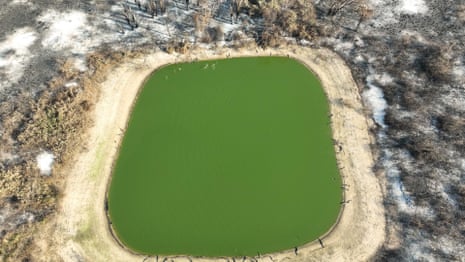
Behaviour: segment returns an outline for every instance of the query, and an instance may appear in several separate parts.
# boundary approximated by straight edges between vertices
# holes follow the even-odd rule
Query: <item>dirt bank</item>
[[[277,50],[232,51],[228,49],[217,51],[196,50],[186,55],[171,55],[161,52],[128,61],[120,65],[108,75],[108,79],[100,85],[101,95],[95,109],[95,124],[90,131],[89,150],[81,154],[72,169],[69,171],[65,189],[56,218],[43,227],[45,232],[39,232],[46,237],[36,243],[37,257],[48,261],[53,260],[76,261],[83,259],[90,261],[141,261],[146,257],[132,254],[120,246],[112,236],[108,225],[104,207],[105,196],[113,162],[130,112],[131,106],[144,80],[155,69],[165,64],[186,61],[231,57],[269,55],[280,55],[293,57],[301,61],[317,74],[321,81],[330,102],[333,132],[338,161],[344,181],[347,186],[345,192],[346,204],[339,222],[328,235],[322,238],[325,248],[321,248],[319,242],[315,241],[299,248],[297,255],[294,250],[272,254],[274,261],[364,261],[370,258],[384,241],[385,222],[382,201],[381,188],[378,181],[371,170],[373,158],[370,148],[371,139],[369,135],[367,121],[364,114],[358,89],[352,78],[350,71],[343,61],[333,53],[325,49],[316,50],[302,47],[290,47]],[[270,256],[264,254],[259,261],[271,261]],[[191,259],[178,257],[176,261],[188,261]],[[211,261],[215,259],[196,259],[194,261]],[[156,261],[157,256],[144,261]]]

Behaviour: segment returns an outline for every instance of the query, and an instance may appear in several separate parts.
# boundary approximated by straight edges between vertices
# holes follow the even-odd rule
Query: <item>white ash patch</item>
[[[434,211],[429,207],[416,205],[409,193],[405,188],[400,178],[400,172],[396,166],[392,158],[393,152],[386,152],[384,159],[384,166],[386,171],[386,175],[389,181],[390,187],[389,193],[391,197],[398,204],[399,211],[404,212],[408,214],[412,214],[419,215],[430,220],[434,219]]]
[[[78,11],[73,11],[60,13],[54,10],[48,10],[41,15],[38,20],[48,25],[48,29],[45,33],[45,36],[41,43],[45,48],[57,50],[63,50],[70,49],[73,54],[84,54],[90,49],[88,48],[95,45],[91,36],[92,28],[87,22],[87,16],[85,13]]]
[[[14,0],[10,2],[10,5],[28,5],[32,6],[33,5],[33,1],[29,0]]]
[[[358,63],[362,63],[366,61],[366,59],[363,55],[359,54],[357,54],[354,59],[355,62]]]
[[[456,254],[457,250],[457,247],[462,246],[463,246],[463,243],[460,243],[456,240],[446,235],[445,236],[441,236],[437,242],[439,244],[440,248],[444,253],[449,254]],[[465,258],[465,250],[463,249],[459,249],[458,253],[460,254],[460,257]]]
[[[376,74],[372,76],[374,80],[375,80],[381,84],[382,85],[384,85],[391,84],[393,81],[394,80],[392,76],[385,72],[381,74]]]
[[[455,199],[450,196],[447,192],[445,187],[444,186],[443,182],[439,181],[433,181],[432,186],[434,187],[434,191],[439,195],[450,205],[454,208],[458,208]]]
[[[397,23],[398,21],[398,16],[395,11],[395,9],[391,2],[379,0],[370,0],[369,4],[373,9],[374,12],[373,17],[369,22],[372,26],[377,27],[381,27],[385,25]]]
[[[22,224],[29,223],[33,222],[35,217],[32,213],[24,211],[16,210],[9,208],[0,207],[0,237],[2,237],[4,233],[1,231],[8,231]]]
[[[68,88],[71,87],[77,87],[78,85],[78,83],[76,82],[68,82],[67,84],[66,82],[64,86]]]
[[[354,47],[354,43],[351,41],[345,41],[337,40],[335,43],[335,50],[344,52],[347,56],[350,52]]]
[[[457,161],[461,164],[460,165],[461,169],[465,172],[465,159],[463,158]]]
[[[47,176],[51,174],[52,167],[54,160],[54,155],[48,152],[45,151],[36,156],[37,165],[42,175],[47,175]]]
[[[380,87],[377,86],[372,82],[376,80],[386,83],[392,81],[392,78],[387,74],[378,75],[372,72],[374,70],[370,70],[371,74],[367,78],[367,83],[368,89],[363,92],[362,96],[364,100],[368,105],[372,111],[373,115],[373,118],[377,124],[384,128],[386,127],[384,120],[385,115],[385,111],[387,107],[387,103],[384,98],[384,94]]]
[[[411,14],[419,14],[423,15],[427,13],[428,12],[428,8],[424,0],[402,0],[399,5],[398,9],[400,13]]]
[[[240,24],[236,23],[233,24],[229,23],[218,23],[218,25],[222,27],[223,31],[225,36],[239,29],[240,28]]]
[[[81,72],[83,72],[87,71],[86,59],[83,57],[81,58],[76,58],[74,61],[74,67]]]
[[[433,262],[431,261],[436,261],[438,260],[429,253],[431,252],[427,252],[427,248],[418,243],[410,243],[407,248],[410,258],[407,258],[407,261],[428,261]]]
[[[440,102],[441,100],[443,104],[452,106],[455,108],[463,108],[463,105],[465,105],[465,90],[462,86],[462,88],[447,88],[449,89],[447,94],[445,94],[441,95]]]
[[[453,74],[456,79],[457,80],[463,83],[465,83],[465,65],[455,65],[452,70]]]
[[[33,56],[29,51],[29,47],[34,44],[38,36],[38,34],[32,29],[28,27],[24,27],[17,30],[12,34],[8,36],[4,41],[0,42],[0,74],[3,70],[5,78],[0,75],[0,86],[5,87],[15,83],[22,77],[25,67]]]

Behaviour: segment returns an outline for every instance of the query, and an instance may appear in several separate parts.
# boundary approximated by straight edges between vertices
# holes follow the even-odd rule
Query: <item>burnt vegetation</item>
[[[365,0],[338,0],[322,1],[300,0],[228,0],[218,1],[196,0],[126,0],[101,3],[98,7],[88,1],[79,1],[72,5],[60,8],[79,8],[97,19],[109,10],[109,19],[115,23],[119,35],[122,49],[127,49],[126,42],[145,50],[161,49],[169,53],[186,53],[199,43],[214,46],[221,41],[231,48],[277,48],[290,42],[334,49],[347,61],[362,93],[368,86],[367,77],[374,74],[390,76],[389,82],[374,78],[370,83],[381,88],[388,105],[384,120],[386,128],[379,126],[372,130],[377,139],[375,149],[378,155],[375,172],[385,184],[385,200],[388,240],[374,259],[380,261],[411,261],[431,258],[446,261],[464,259],[459,253],[447,252],[440,240],[444,238],[459,246],[465,243],[465,119],[465,98],[464,79],[453,75],[455,63],[465,64],[463,27],[465,22],[465,4],[433,0],[429,2],[430,15],[426,16],[407,14],[398,15],[398,21],[378,25],[372,21],[382,16]],[[101,51],[87,56],[88,73],[77,72],[71,60],[50,61],[43,57],[35,67],[57,65],[58,73],[53,79],[46,78],[18,86],[14,89],[3,91],[0,101],[0,198],[0,216],[4,222],[0,224],[0,258],[15,261],[28,260],[34,231],[40,222],[52,216],[56,208],[66,174],[62,172],[79,150],[85,150],[85,129],[92,124],[89,115],[98,96],[97,84],[104,80],[106,71],[116,63],[135,54],[117,51],[108,46]],[[35,157],[44,149],[56,156],[52,176],[43,176],[37,170]],[[403,195],[408,196],[407,209],[402,208],[392,192],[397,182],[402,183]],[[33,90],[30,86],[46,84],[45,88]],[[43,4],[45,8],[57,8],[59,4]],[[415,257],[415,250],[426,257]],[[146,42],[137,43],[139,38],[147,38]],[[346,44],[349,48],[340,47],[340,43]],[[77,84],[65,87],[70,81]],[[27,10],[28,15],[32,16],[34,12]],[[390,177],[391,172],[398,174]],[[12,23],[1,23],[8,26]]]
[[[380,75],[385,74],[390,78],[385,81],[378,79],[371,82],[382,89],[388,104],[385,119],[386,129],[379,128],[378,132],[386,135],[377,139],[380,152],[379,165],[388,159],[390,163],[382,168],[385,174],[394,174],[387,177],[386,214],[388,225],[388,236],[400,239],[400,244],[394,246],[388,242],[375,258],[380,261],[409,261],[421,259],[460,260],[461,255],[443,250],[444,244],[457,245],[465,240],[464,228],[465,216],[463,205],[465,199],[461,185],[464,181],[463,165],[465,157],[464,107],[460,106],[463,102],[464,95],[463,82],[453,76],[453,61],[459,61],[464,48],[456,44],[457,40],[443,35],[445,41],[437,42],[434,37],[424,39],[418,33],[409,33],[379,37],[373,36],[362,36],[363,46],[354,55],[360,54],[374,58],[368,65],[361,62],[353,66],[360,83],[364,84],[367,75],[376,73]],[[409,198],[405,208],[401,207],[393,192],[397,178],[402,185],[404,197]],[[428,28],[417,21],[417,29]],[[431,23],[440,24],[437,20]]]
[[[256,0],[235,0],[213,1],[199,0],[189,1],[167,0],[152,0],[142,1],[121,1],[121,11],[113,14],[116,20],[120,22],[119,26],[120,32],[124,34],[126,30],[132,31],[137,29],[143,20],[146,27],[155,24],[166,24],[165,30],[171,39],[176,30],[176,35],[188,33],[194,36],[194,43],[198,41],[204,43],[233,39],[233,34],[241,31],[249,39],[253,39],[257,44],[263,47],[271,46],[275,47],[285,42],[284,37],[290,37],[299,40],[313,40],[323,32],[317,21],[317,15],[313,2],[309,0],[272,1]],[[241,25],[238,29],[228,32],[224,32],[221,27],[222,22],[232,25]],[[167,10],[176,10],[171,13]]]
[[[112,67],[115,63],[134,56],[131,52],[127,53],[107,53],[104,51],[91,54],[87,57],[89,71],[84,74],[76,70],[71,60],[61,62],[60,75],[49,81],[45,90],[34,96],[25,91],[14,95],[13,99],[4,100],[0,102],[0,118],[2,119],[1,148],[2,152],[9,152],[16,156],[0,163],[0,216],[3,221],[0,225],[0,257],[13,261],[19,261],[30,258],[29,250],[34,236],[32,233],[40,222],[52,216],[57,207],[57,201],[64,185],[64,181],[67,175],[64,171],[66,167],[72,165],[75,155],[89,146],[85,143],[86,131],[92,124],[90,113],[98,97],[99,91],[94,87],[104,80],[107,70]],[[55,160],[51,176],[40,174],[36,164],[36,156],[43,150],[54,154]]]
[[[264,21],[264,27],[259,39],[259,44],[264,47],[268,46],[277,47],[284,36],[293,37],[299,40],[311,40],[318,36],[318,28],[316,20],[316,13],[312,2],[308,0],[293,0],[295,1],[281,2],[276,3],[272,1],[263,4],[260,11]]]

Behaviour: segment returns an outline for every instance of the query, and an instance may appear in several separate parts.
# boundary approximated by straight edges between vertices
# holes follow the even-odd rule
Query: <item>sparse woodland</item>
[[[144,18],[148,16],[153,19],[163,17],[167,33],[175,39],[167,42],[172,46],[165,48],[170,52],[175,51],[183,53],[188,49],[178,47],[180,42],[192,42],[190,36],[194,37],[193,42],[210,43],[225,40],[238,40],[238,37],[252,39],[261,47],[276,47],[284,43],[283,38],[288,37],[300,40],[312,40],[322,33],[316,19],[316,10],[311,0],[267,1],[249,0],[236,0],[208,1],[204,0],[188,1],[151,0],[144,2],[140,1],[128,2],[123,1],[121,5],[123,9],[121,13],[114,15],[123,17],[120,27],[122,33],[126,30],[135,30],[139,25],[139,16]],[[174,6],[185,12],[190,19],[183,20],[181,25],[177,25],[184,33],[173,36],[170,28],[172,24],[179,20],[179,12],[166,13],[167,6]],[[232,25],[242,24],[242,30],[235,30],[226,36],[221,22]],[[254,24],[249,23],[254,20]]]
[[[101,3],[98,7],[86,1],[70,7],[63,3],[43,4],[41,11],[57,8],[64,12],[71,8],[86,12],[94,23],[94,30],[116,37],[106,42],[106,46],[95,50],[86,56],[87,72],[79,72],[71,65],[69,52],[46,53],[37,48],[36,63],[27,68],[29,75],[24,77],[16,84],[0,89],[0,151],[18,156],[0,160],[0,261],[33,261],[33,255],[29,252],[34,236],[33,231],[45,220],[53,217],[66,174],[60,171],[65,165],[72,165],[72,156],[87,146],[83,141],[85,131],[92,123],[89,115],[100,92],[93,87],[104,79],[106,71],[116,63],[136,54],[160,49],[169,53],[186,53],[197,45],[211,48],[220,43],[233,48],[276,48],[291,43],[330,48],[339,53],[349,65],[362,95],[372,84],[380,88],[387,103],[384,120],[386,127],[380,125],[372,131],[377,141],[372,147],[377,156],[374,172],[384,186],[388,239],[373,261],[462,261],[464,256],[465,226],[465,75],[456,72],[465,65],[464,48],[465,5],[434,0],[428,2],[430,15],[396,14],[382,22],[383,13],[397,3],[382,3],[383,8],[363,0],[331,0],[325,1],[303,0],[130,0]],[[35,157],[40,150],[48,150],[56,156],[53,176],[41,176],[35,166]],[[0,15],[7,18],[1,24],[10,24],[18,10],[8,6]],[[35,8],[22,7],[27,17],[34,17]],[[40,73],[45,64],[56,73]],[[48,29],[39,23],[37,31]],[[76,86],[64,87],[68,82],[75,82]],[[100,21],[111,21],[111,27]],[[36,19],[30,24],[37,26]]]

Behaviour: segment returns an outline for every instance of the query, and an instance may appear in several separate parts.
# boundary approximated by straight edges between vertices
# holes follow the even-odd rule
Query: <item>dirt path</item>
[[[144,79],[155,69],[165,64],[198,59],[210,59],[241,56],[280,55],[293,57],[301,61],[317,74],[323,85],[331,105],[333,137],[338,143],[336,147],[338,161],[347,189],[345,193],[347,203],[338,224],[334,227],[332,232],[322,239],[326,248],[322,248],[317,240],[299,248],[297,255],[294,250],[272,254],[274,261],[363,261],[369,259],[383,242],[385,237],[385,223],[380,184],[371,170],[373,159],[369,145],[371,141],[368,131],[367,121],[364,115],[358,90],[346,65],[338,56],[325,49],[316,50],[299,47],[292,47],[287,49],[259,51],[235,51],[231,50],[194,52],[189,55],[170,55],[160,52],[122,64],[112,72],[101,86],[101,96],[95,111],[95,125],[90,131],[90,149],[82,154],[68,175],[66,186],[56,220],[44,226],[44,238],[36,243],[38,257],[46,261],[54,260],[75,261],[142,261],[146,257],[132,254],[118,245],[110,232],[104,208],[104,200],[114,158],[134,100]],[[264,255],[258,261],[271,261],[270,256]],[[162,261],[162,258],[152,257],[144,261]],[[192,259],[196,261],[228,260],[219,259]],[[176,261],[190,261],[186,258],[177,258]]]

